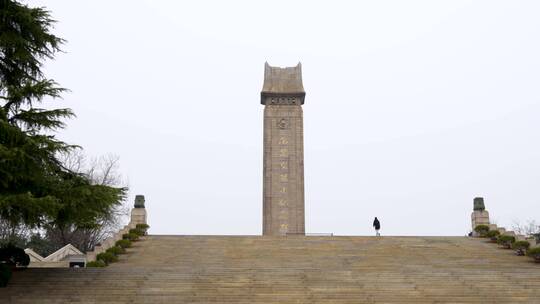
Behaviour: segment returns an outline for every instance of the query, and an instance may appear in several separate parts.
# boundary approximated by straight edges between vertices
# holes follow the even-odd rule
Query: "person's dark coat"
[[[380,223],[378,219],[377,218],[376,216],[373,223],[373,227],[377,230],[381,229],[380,228]]]

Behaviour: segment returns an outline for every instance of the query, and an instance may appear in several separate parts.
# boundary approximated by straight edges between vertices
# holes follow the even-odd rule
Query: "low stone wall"
[[[93,251],[90,251],[86,253],[86,260],[87,262],[96,260],[96,256],[100,253],[104,252],[108,249],[115,246],[115,243],[119,240],[121,240],[123,235],[129,232],[129,230],[135,228],[137,223],[131,222],[130,223],[114,234],[110,237],[105,240],[99,245],[95,246]]]
[[[131,211],[130,222],[117,232],[110,237],[106,239],[99,245],[94,247],[93,251],[86,252],[86,261],[88,262],[96,260],[97,255],[103,252],[112,247],[114,247],[117,241],[121,240],[123,235],[129,233],[129,229],[135,229],[137,224],[147,224],[147,213],[144,204],[144,196],[138,194],[135,199],[135,206]]]
[[[69,266],[70,261],[68,260],[63,260],[65,261],[51,262],[37,261],[33,261],[27,266],[30,268],[68,268]]]
[[[489,218],[489,214],[487,210],[485,210],[484,199],[480,197],[478,197],[473,200],[474,209],[471,215],[472,232],[472,236],[476,237],[480,236],[475,232],[475,228],[479,225],[488,225],[490,230],[497,230],[501,235],[505,235],[514,236],[517,241],[527,241],[530,243],[530,247],[540,247],[540,244],[536,244],[536,239],[533,237],[525,237],[527,236],[517,234],[513,231],[507,231],[504,227],[500,227],[495,224],[491,224]]]
[[[492,230],[498,230],[501,235],[505,235],[514,236],[516,241],[527,241],[530,243],[530,247],[539,247],[540,245],[540,244],[536,244],[536,239],[533,237],[528,237],[524,235],[516,234],[514,231],[506,230],[506,228],[497,226],[496,224],[490,224],[488,225],[491,231]]]

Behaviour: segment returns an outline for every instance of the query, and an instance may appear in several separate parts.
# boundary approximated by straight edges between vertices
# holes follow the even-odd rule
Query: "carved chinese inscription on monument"
[[[289,228],[288,224],[289,216],[289,212],[287,203],[288,195],[287,191],[288,185],[288,177],[289,175],[288,166],[282,166],[282,164],[287,164],[289,155],[288,152],[288,134],[286,133],[286,129],[287,123],[282,119],[281,123],[279,127],[282,129],[279,136],[277,145],[279,149],[279,166],[278,170],[281,178],[279,187],[280,191],[278,193],[278,200],[279,214],[278,218],[280,222],[280,233],[286,235]]]
[[[266,63],[263,91],[261,93],[261,103],[265,105],[264,116],[264,175],[263,198],[263,235],[272,235],[304,234],[304,190],[303,167],[303,126],[302,107],[305,95],[302,84],[300,63],[297,67],[285,68],[271,67]]]

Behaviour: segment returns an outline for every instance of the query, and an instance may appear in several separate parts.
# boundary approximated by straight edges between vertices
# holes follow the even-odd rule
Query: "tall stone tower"
[[[264,181],[263,188],[263,235],[282,235],[305,234],[304,193],[303,123],[302,104],[304,104],[305,93],[303,88],[300,62],[297,66],[284,68],[272,67],[265,63],[264,85],[261,94],[261,104],[265,105],[264,114],[264,158],[263,177]]]

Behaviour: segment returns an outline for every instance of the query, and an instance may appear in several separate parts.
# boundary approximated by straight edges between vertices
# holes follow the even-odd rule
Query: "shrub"
[[[9,265],[2,263],[0,263],[0,287],[5,287],[10,279],[12,274],[11,268]]]
[[[12,266],[25,267],[30,263],[30,259],[28,255],[24,251],[24,249],[17,247],[12,244],[8,244],[0,248],[0,263],[3,262],[7,264]]]
[[[486,233],[486,237],[490,238],[491,241],[496,242],[498,237],[500,234],[501,233],[497,230],[491,230]]]
[[[129,237],[127,238],[131,241],[137,241],[139,238],[139,234],[131,232],[129,233],[128,234]]]
[[[106,252],[109,252],[117,256],[120,254],[121,254],[125,253],[125,249],[119,246],[115,246],[106,250]]]
[[[515,237],[514,236],[506,235],[499,235],[499,237],[497,239],[497,243],[503,247],[503,248],[510,249],[515,241]]]
[[[123,234],[122,237],[123,239],[131,241],[137,241],[139,237],[139,235],[135,233],[126,233],[128,234]]]
[[[146,224],[137,224],[136,226],[136,230],[137,229],[147,230],[150,226]]]
[[[114,244],[117,246],[124,248],[124,249],[127,248],[131,247],[131,241],[127,239],[123,239],[118,241]]]
[[[130,228],[129,233],[133,233],[138,235],[139,236],[144,236],[145,232],[146,231],[136,228],[132,229],[131,230]]]
[[[534,259],[536,263],[537,262],[540,262],[540,247],[535,247],[527,250],[526,255]]]
[[[146,224],[137,224],[136,227],[136,229],[144,233],[141,235],[145,235],[147,234],[147,230],[148,230],[150,226]]]
[[[487,234],[489,230],[489,226],[485,225],[477,225],[474,230],[482,237],[486,237],[486,233]]]
[[[94,261],[91,261],[86,263],[86,267],[96,267],[98,268],[107,266],[106,265],[106,263],[102,260],[98,260]]]
[[[96,260],[100,260],[104,262],[107,265],[114,262],[118,261],[118,257],[112,253],[110,252],[105,252],[101,253],[96,256]]]
[[[520,256],[524,256],[527,250],[530,246],[530,243],[527,241],[515,241],[517,242],[513,243],[512,248],[513,249],[515,250],[517,255]]]

